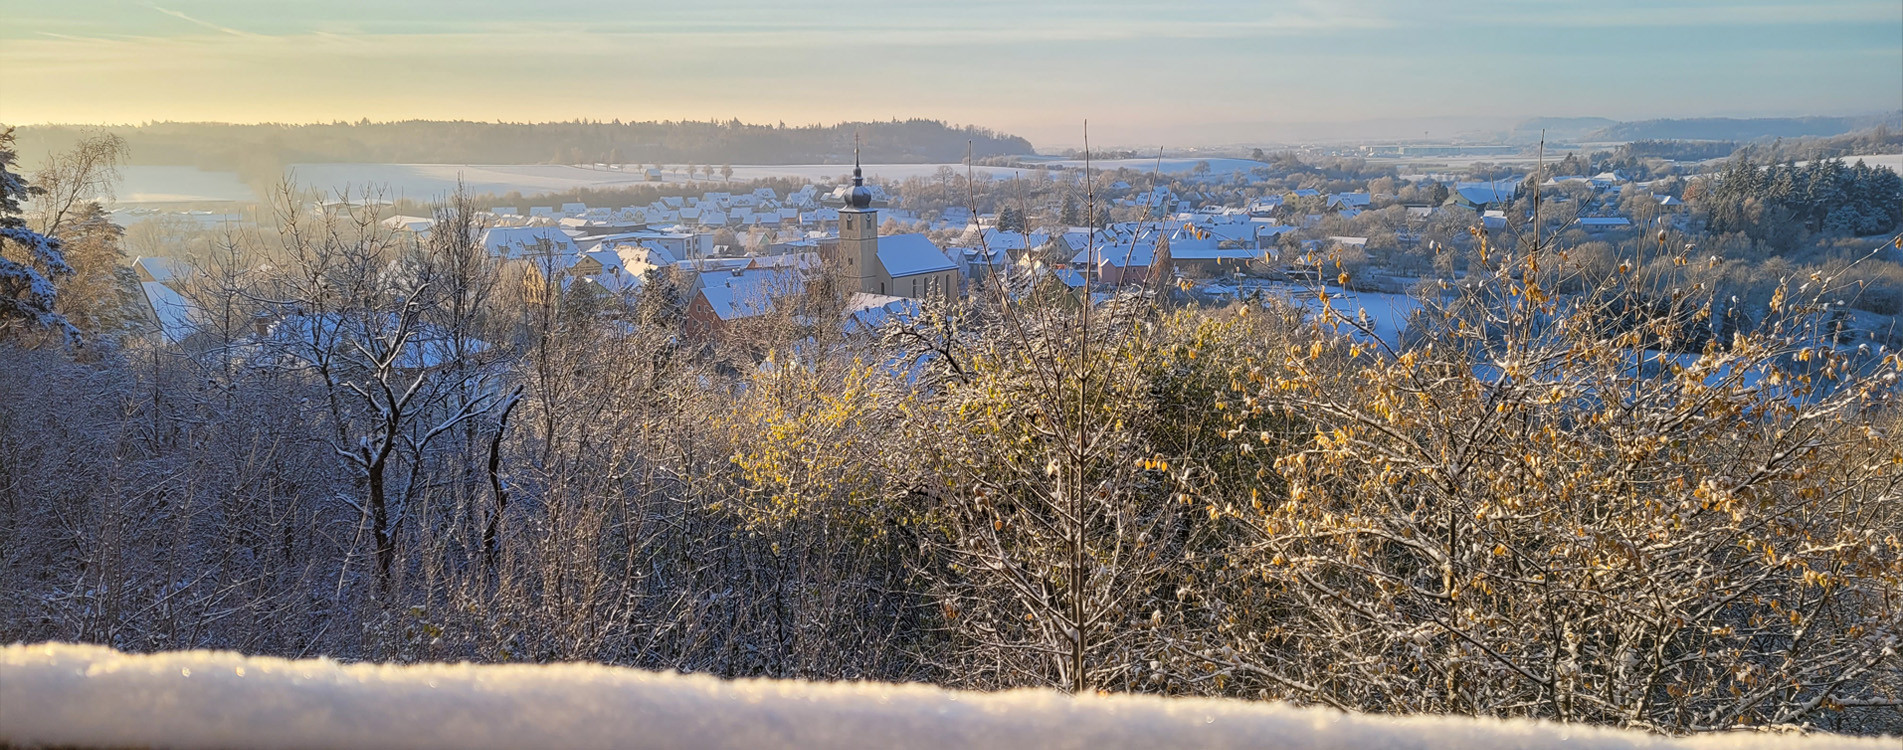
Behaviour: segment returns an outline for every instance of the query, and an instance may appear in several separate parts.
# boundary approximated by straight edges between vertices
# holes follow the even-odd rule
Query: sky
[[[301,122],[368,119],[569,120],[727,120],[790,124],[923,117],[1023,134],[1042,148],[1077,144],[1086,118],[1096,143],[1175,146],[1262,141],[1316,129],[1303,124],[1422,118],[1789,116],[1862,114],[1903,109],[1903,3],[1898,0],[1394,0],[1096,1],[820,2],[785,0],[0,0],[0,122],[122,124],[149,121]]]

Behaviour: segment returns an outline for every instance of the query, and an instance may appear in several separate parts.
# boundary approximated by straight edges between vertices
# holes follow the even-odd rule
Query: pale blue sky
[[[1028,136],[1040,146],[1074,143],[1079,121],[1088,117],[1102,142],[1189,145],[1208,140],[1274,140],[1278,124],[1422,117],[1603,116],[1617,118],[1868,113],[1903,108],[1903,3],[1898,0],[1814,0],[1807,2],[1672,0],[1401,0],[1210,2],[839,2],[680,0],[675,2],[322,0],[0,0],[0,122],[135,122],[149,120],[299,121],[370,118],[561,119],[728,119],[793,123],[920,116],[984,125]]]

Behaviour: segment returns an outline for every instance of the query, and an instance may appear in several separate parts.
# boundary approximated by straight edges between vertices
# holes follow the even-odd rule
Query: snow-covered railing
[[[1074,697],[1030,690],[988,694],[950,691],[917,685],[736,681],[590,665],[374,665],[255,657],[208,651],[131,655],[92,645],[42,644],[0,647],[0,746],[254,748],[1032,748],[1441,748],[1897,748],[1898,740],[1746,733],[1673,739],[1636,732],[1520,721],[1354,715],[1271,703],[1130,696]]]

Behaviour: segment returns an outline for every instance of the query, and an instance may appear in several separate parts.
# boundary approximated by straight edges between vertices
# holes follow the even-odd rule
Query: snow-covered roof
[[[844,330],[849,333],[876,329],[891,320],[904,320],[917,316],[921,309],[916,301],[901,297],[868,293],[855,293],[848,301],[844,310]]]
[[[1362,208],[1369,206],[1371,201],[1371,196],[1366,193],[1340,193],[1329,196],[1328,203],[1329,207]]]
[[[591,284],[605,291],[612,292],[618,292],[638,289],[645,284],[645,279],[641,274],[624,273],[607,273],[580,277],[577,282]]]
[[[177,291],[160,282],[141,282],[141,289],[159,327],[159,332],[167,341],[178,342],[190,335],[195,327],[192,320],[196,315],[196,308]]]
[[[1251,247],[1222,248],[1215,240],[1192,240],[1181,241],[1172,240],[1169,246],[1169,255],[1172,260],[1211,261],[1244,261],[1257,259],[1263,256],[1264,251]]]
[[[956,265],[928,238],[920,233],[878,237],[877,257],[888,275],[895,278],[955,269]]]
[[[644,245],[616,245],[613,249],[620,258],[622,267],[632,270],[639,269],[642,273],[652,267],[672,265],[679,261],[665,248],[652,247]]]
[[[596,250],[580,253],[577,257],[577,261],[584,257],[593,260],[600,264],[605,271],[612,269],[620,269],[624,270],[622,257],[615,250]]]
[[[1583,217],[1577,220],[1580,225],[1588,227],[1598,227],[1602,228],[1625,227],[1630,226],[1631,222],[1627,219],[1622,217]]]
[[[1508,178],[1500,180],[1483,182],[1458,182],[1455,186],[1455,192],[1468,202],[1476,204],[1487,204],[1512,200],[1520,188],[1521,180],[1517,178]]]
[[[1153,264],[1155,259],[1156,241],[1154,237],[1145,237],[1134,240],[1098,243],[1094,248],[1078,252],[1072,259],[1072,264],[1091,264],[1105,263],[1117,267],[1147,267]]]
[[[1030,233],[1028,237],[1022,233],[1011,231],[993,231],[984,233],[984,243],[986,247],[996,250],[1003,250],[1014,251],[1041,246],[1048,240],[1048,234],[1042,231]]]
[[[147,277],[150,281],[161,282],[168,282],[191,271],[191,266],[182,260],[171,258],[140,257],[135,260],[134,264],[143,277]]]
[[[322,315],[290,315],[276,321],[266,330],[265,341],[290,356],[314,363],[321,352],[354,348],[345,342],[381,343],[399,328],[399,319],[393,315],[372,316],[368,319],[349,315],[326,314]],[[392,362],[396,368],[414,370],[435,368],[449,362],[454,356],[451,337],[446,331],[430,324],[413,322],[407,336]],[[463,341],[463,352],[486,352],[488,344],[478,340]]]
[[[812,252],[802,252],[773,256],[764,256],[753,258],[747,267],[754,269],[790,269],[800,271],[805,271],[820,267],[823,263],[819,256]]]
[[[414,233],[426,233],[433,227],[435,220],[429,217],[398,215],[382,220],[382,226],[394,230],[408,231]]]
[[[571,255],[579,251],[572,237],[554,227],[497,227],[485,230],[482,240],[484,248],[493,255],[501,257],[519,257],[525,254],[544,252],[544,242],[558,254]]]
[[[702,273],[700,294],[708,303],[716,317],[724,321],[753,317],[772,311],[775,298],[799,293],[804,287],[797,274],[793,271],[756,269],[733,272]]]

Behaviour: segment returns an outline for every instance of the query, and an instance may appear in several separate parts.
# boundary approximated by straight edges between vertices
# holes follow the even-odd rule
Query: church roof
[[[929,239],[922,233],[878,237],[877,257],[888,275],[895,278],[955,269],[956,265]]]

